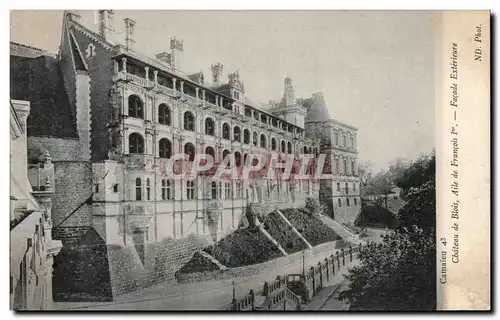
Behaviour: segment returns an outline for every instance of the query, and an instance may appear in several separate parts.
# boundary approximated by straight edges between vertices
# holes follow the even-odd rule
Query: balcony
[[[124,162],[127,169],[134,170],[152,170],[153,162],[153,155],[143,154],[129,154],[124,157]]]

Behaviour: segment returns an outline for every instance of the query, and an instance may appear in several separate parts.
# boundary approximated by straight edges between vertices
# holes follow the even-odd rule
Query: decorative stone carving
[[[47,151],[49,150],[44,150],[38,159],[40,163],[47,164],[51,164],[51,157],[49,152]]]

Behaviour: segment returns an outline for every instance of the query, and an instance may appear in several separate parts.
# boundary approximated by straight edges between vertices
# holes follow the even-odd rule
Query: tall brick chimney
[[[135,28],[136,22],[133,20],[129,18],[125,18],[124,20],[125,24],[126,36],[125,34],[126,48],[129,50],[133,51],[135,47]]]
[[[112,10],[99,10],[99,32],[100,36],[109,41],[113,32],[113,27],[114,11]]]
[[[223,68],[223,66],[219,61],[217,64],[213,65],[211,65],[212,77],[212,81],[214,86],[217,87],[221,85],[221,80]]]
[[[174,37],[170,39],[171,59],[171,64],[174,69],[183,71],[183,63],[182,59],[183,53],[183,41],[175,38],[176,37]]]

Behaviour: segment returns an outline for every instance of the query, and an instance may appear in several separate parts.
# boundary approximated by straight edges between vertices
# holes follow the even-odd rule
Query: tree
[[[384,237],[383,241],[377,244],[371,243],[364,249],[360,256],[361,264],[351,269],[349,274],[346,278],[350,281],[349,288],[341,293],[341,297],[350,299],[352,309],[375,310],[434,310],[436,306],[436,297],[435,292],[436,284],[434,275],[436,270],[435,256],[436,252],[435,237],[435,157],[433,153],[429,156],[422,156],[401,174],[397,183],[405,194],[406,204],[398,211],[398,221],[400,225],[395,232]]]
[[[434,237],[427,236],[422,230],[415,227],[409,232],[404,229],[385,236],[382,243],[369,243],[362,251],[360,255],[361,264],[351,269],[346,278],[350,283],[349,288],[340,294],[340,299],[347,298],[351,304],[351,310],[402,310],[406,311],[415,310],[435,310],[436,306],[435,259],[435,241]]]

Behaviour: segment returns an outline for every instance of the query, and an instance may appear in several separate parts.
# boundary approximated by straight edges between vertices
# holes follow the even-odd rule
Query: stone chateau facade
[[[31,101],[40,98],[28,123],[28,147],[33,157],[43,152],[49,152],[55,165],[55,196],[52,211],[55,238],[66,240],[70,247],[90,231],[97,234],[99,244],[137,248],[137,254],[144,265],[148,259],[145,245],[167,239],[184,239],[191,235],[214,240],[214,233],[208,222],[213,222],[216,211],[217,240],[244,224],[244,209],[250,203],[259,204],[265,209],[303,206],[307,197],[320,198],[328,204],[330,215],[340,223],[353,223],[361,207],[357,169],[357,129],[332,119],[329,115],[321,92],[306,98],[296,98],[291,78],[285,78],[281,101],[272,101],[266,106],[256,105],[247,97],[242,79],[237,71],[229,73],[226,82],[223,78],[223,64],[212,64],[210,84],[202,72],[190,74],[185,70],[194,69],[183,60],[184,42],[175,38],[170,39],[168,51],[159,53],[153,58],[141,54],[135,38],[137,24],[129,18],[124,19],[124,43],[114,31],[114,11],[99,10],[97,24],[93,22],[94,12],[64,12],[59,53],[55,55],[28,46],[11,43],[11,95]],[[327,153],[329,171],[334,179],[324,181],[306,180],[296,182],[261,179],[215,179],[211,174],[178,180],[170,179],[166,172],[169,158],[180,153],[188,154],[191,161],[198,154],[211,154],[218,166],[228,154],[233,155],[238,167],[244,163],[247,154],[278,155],[282,158],[288,155]],[[44,74],[47,80],[32,77],[28,81],[29,74]]]

